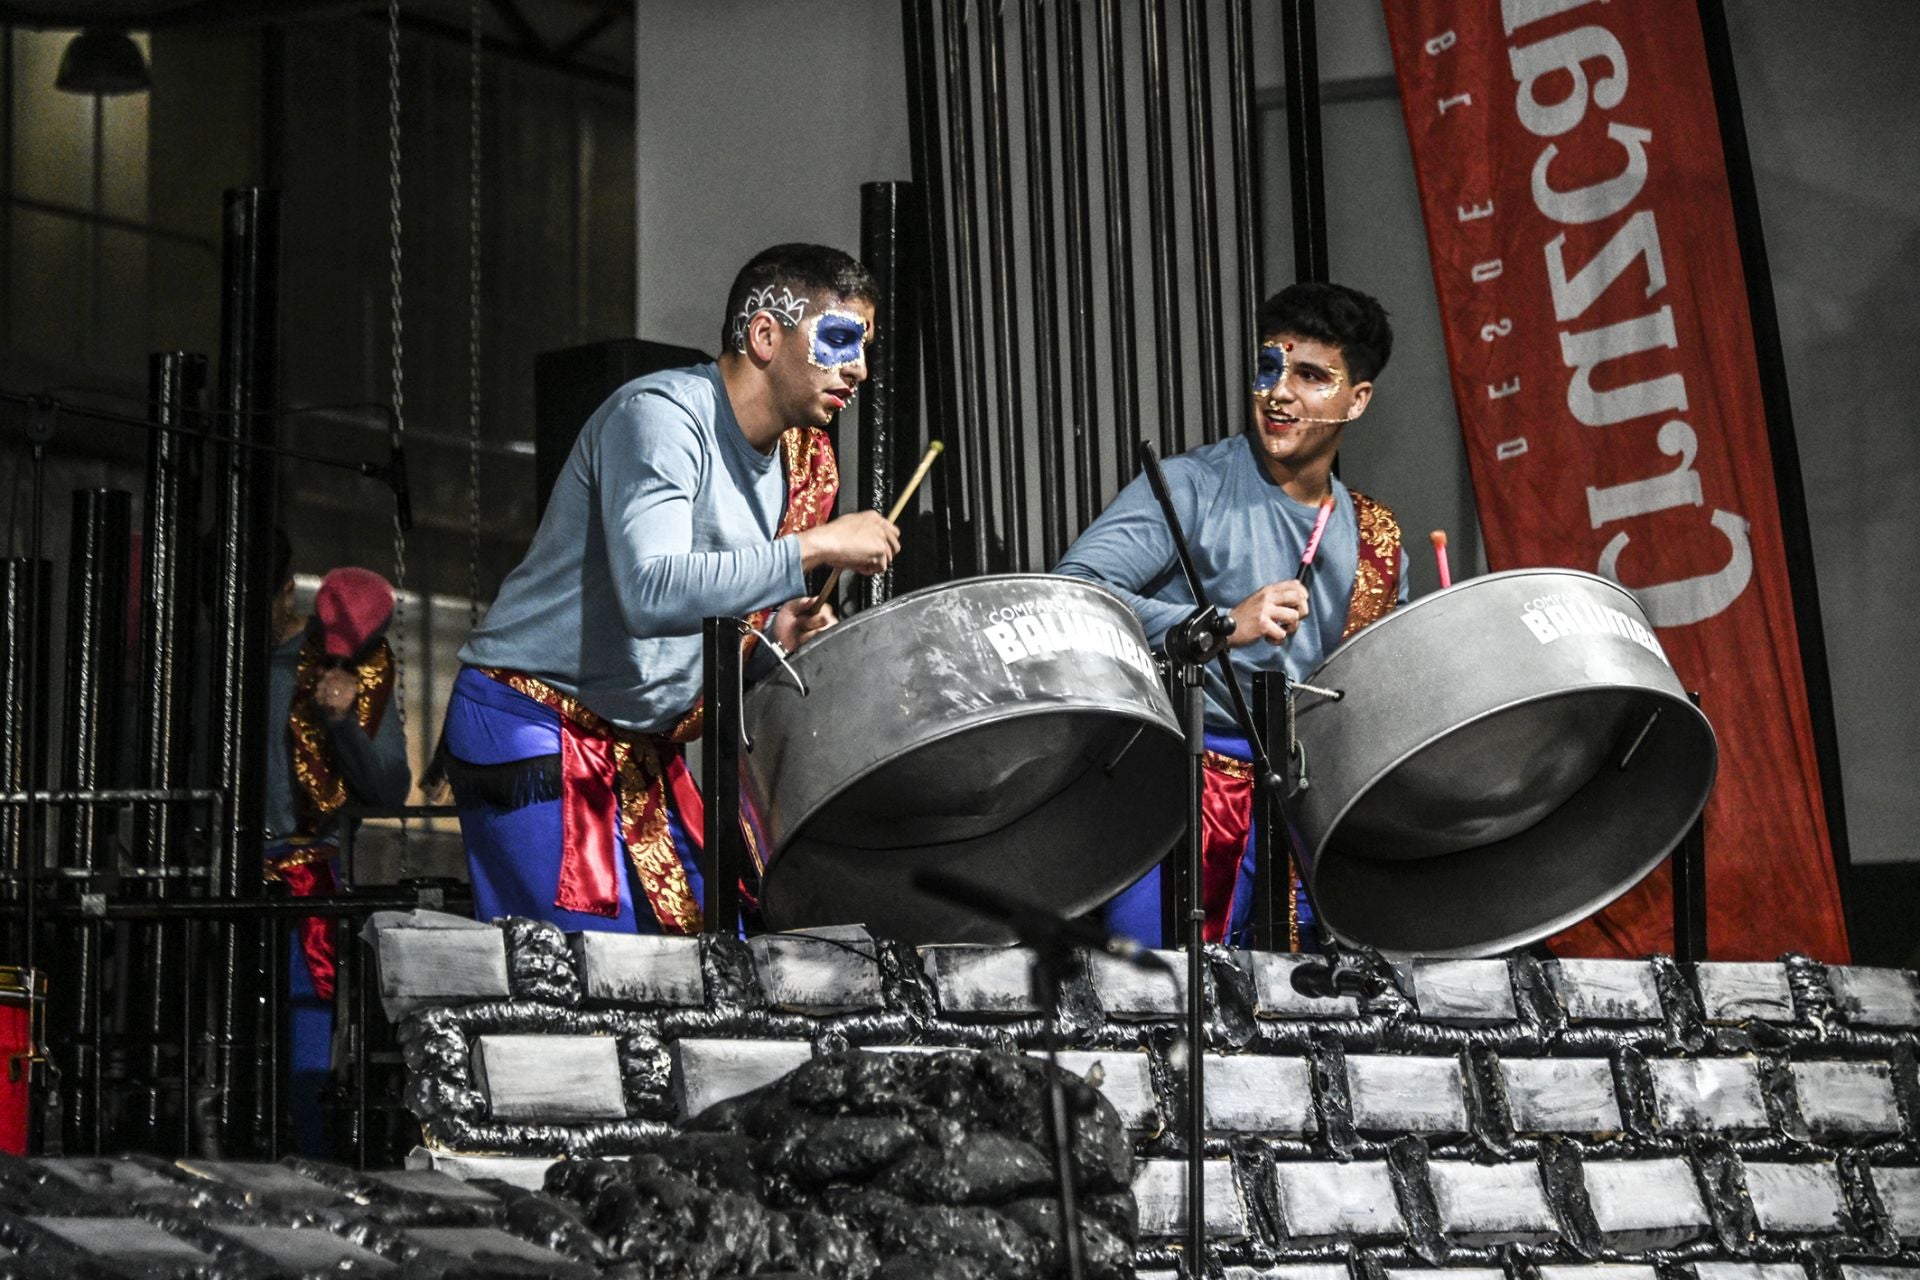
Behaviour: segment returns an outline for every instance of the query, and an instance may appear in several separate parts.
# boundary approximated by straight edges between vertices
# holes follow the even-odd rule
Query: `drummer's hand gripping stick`
[[[896,523],[936,459],[944,449],[942,441],[934,440],[929,445],[919,464],[887,514],[888,523]],[[829,598],[840,576],[841,568],[836,565],[817,595],[810,600],[805,609],[806,614],[814,612]]]

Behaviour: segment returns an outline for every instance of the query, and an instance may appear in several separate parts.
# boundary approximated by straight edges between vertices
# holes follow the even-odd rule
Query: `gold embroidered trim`
[[[1359,545],[1354,586],[1342,638],[1346,638],[1383,617],[1397,604],[1401,530],[1390,508],[1356,490],[1350,490],[1356,516]]]
[[[323,644],[318,636],[309,636],[296,658],[295,689],[289,718],[299,831],[311,837],[347,802],[345,778],[332,766],[325,719],[311,695],[328,668]],[[383,640],[356,670],[359,684],[352,713],[361,730],[371,735],[377,729],[391,695],[392,652]]]

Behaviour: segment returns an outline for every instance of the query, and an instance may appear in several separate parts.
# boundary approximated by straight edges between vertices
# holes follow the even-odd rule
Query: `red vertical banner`
[[[1693,5],[1658,0],[1384,0],[1457,400],[1489,563],[1495,569],[1546,565],[1588,569],[1635,592],[1684,684],[1698,692],[1721,745],[1719,777],[1706,813],[1710,950],[1716,959],[1766,960],[1792,949],[1838,963],[1849,955],[1824,811],[1739,247],[1700,21]],[[1666,867],[1605,911],[1551,940],[1560,954],[1637,955],[1672,945]]]

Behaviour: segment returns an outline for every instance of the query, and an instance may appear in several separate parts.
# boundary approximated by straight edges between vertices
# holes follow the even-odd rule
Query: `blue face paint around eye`
[[[809,359],[815,366],[831,371],[856,362],[863,358],[867,327],[861,318],[846,313],[829,311],[820,314],[813,320]]]
[[[1262,346],[1257,353],[1252,390],[1259,394],[1270,394],[1286,376],[1288,363],[1285,345],[1270,343]]]

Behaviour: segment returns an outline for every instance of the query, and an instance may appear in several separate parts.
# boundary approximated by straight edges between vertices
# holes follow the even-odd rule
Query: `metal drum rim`
[[[1627,597],[1644,619],[1645,610],[1630,590],[1618,582],[1587,570],[1549,566],[1532,566],[1488,573],[1461,580],[1449,587],[1426,593],[1407,602],[1398,604],[1380,619],[1347,637],[1306,678],[1305,683],[1320,684],[1320,674],[1392,620],[1410,615],[1413,611],[1430,602],[1443,599],[1470,587],[1495,581],[1538,575],[1568,576],[1582,578],[1602,585]],[[1652,622],[1644,622],[1650,633],[1656,632]]]
[[[775,845],[766,865],[766,874],[770,875],[777,865],[779,857],[804,832],[806,827],[832,799],[857,785],[900,757],[896,756],[880,760],[850,777],[841,790],[823,800],[789,826],[790,835],[785,842]],[[1026,701],[981,719],[971,719],[961,724],[955,724],[915,745],[915,751],[940,744],[965,732],[1024,717],[1023,708],[1038,706],[1070,706],[1064,703],[1054,704]],[[1137,705],[1115,702],[1089,703],[1071,704],[1070,709],[1091,714],[1114,715],[1138,722],[1142,728],[1171,728],[1173,737],[1179,740],[1177,721],[1171,718],[1165,723],[1142,713]],[[1029,816],[1029,811],[1014,816],[996,827],[970,838],[990,836]],[[1049,576],[1029,574],[1016,576],[1036,577]],[[876,849],[876,853],[888,852]]]
[[[1355,792],[1336,814],[1312,850],[1306,872],[1309,885],[1316,893],[1325,845],[1353,808],[1380,782],[1414,756],[1449,735],[1488,718],[1519,707],[1552,700],[1574,691],[1617,690],[1643,693],[1675,705],[1689,713],[1706,732],[1711,766],[1708,772],[1708,786],[1673,835],[1603,902],[1567,912],[1551,920],[1488,942],[1468,944],[1458,948],[1419,952],[1423,957],[1483,956],[1522,946],[1593,916],[1637,886],[1680,842],[1711,800],[1718,762],[1718,740],[1710,721],[1688,697],[1643,685],[1608,683],[1586,686],[1578,690],[1560,689],[1520,698],[1482,712],[1421,741],[1375,774],[1365,787]],[[1330,920],[1327,925],[1341,938],[1393,954],[1406,954],[1358,939]]]
[[[846,629],[869,619],[880,619],[904,604],[982,583],[1033,580],[1073,584],[1102,595],[1130,616],[1134,616],[1126,602],[1100,583],[1070,575],[1032,572],[977,575],[929,585],[892,598],[881,604],[859,611],[841,622],[810,637],[805,644],[788,656],[788,661],[797,665],[812,654],[820,652],[822,646],[837,643]],[[758,688],[749,692],[749,702],[776,681],[771,677]]]

